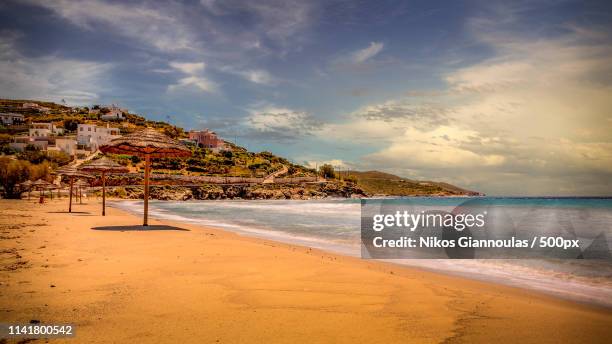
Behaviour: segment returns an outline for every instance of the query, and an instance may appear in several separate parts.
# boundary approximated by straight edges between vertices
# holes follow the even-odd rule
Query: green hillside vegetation
[[[244,148],[234,146],[232,151],[213,152],[209,149],[191,146],[192,156],[188,158],[165,158],[152,161],[152,172],[159,174],[184,175],[199,176],[203,175],[210,176],[255,177],[264,177],[283,168],[283,166],[288,166],[288,172],[286,176],[293,177],[316,176],[315,170],[291,163],[286,159],[276,156],[269,152],[250,153]],[[144,164],[139,158],[126,155],[111,155],[111,158],[123,165],[140,172],[144,172]]]
[[[122,134],[126,134],[145,127],[152,127],[160,129],[167,135],[173,138],[178,138],[187,137],[183,129],[162,121],[154,121],[148,120],[144,117],[133,113],[124,113],[126,121],[106,121],[100,120],[100,116],[104,113],[105,108],[97,105],[91,107],[102,110],[97,114],[89,114],[89,107],[81,107],[71,108],[66,106],[53,103],[31,100],[16,100],[0,99],[0,112],[10,112],[23,114],[26,122],[50,122],[54,124],[59,128],[63,128],[68,131],[67,135],[75,131],[78,124],[93,124],[106,126],[108,124],[119,128]],[[50,109],[48,112],[44,113],[34,109],[21,108],[24,103],[35,103]],[[18,134],[15,132],[11,132],[6,128],[0,132],[9,132],[13,134]]]
[[[358,186],[371,195],[409,196],[441,195],[439,196],[464,195],[478,195],[480,193],[463,189],[447,183],[434,182],[428,181],[418,181],[404,178],[388,173],[376,171],[367,171],[365,172],[351,171],[346,173],[347,176],[354,178]]]

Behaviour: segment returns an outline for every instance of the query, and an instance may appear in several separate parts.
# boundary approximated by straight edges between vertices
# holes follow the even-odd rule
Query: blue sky
[[[169,121],[189,129],[210,128],[252,150],[269,150],[303,164],[330,162],[345,169],[382,170],[410,178],[440,180],[492,194],[515,195],[612,195],[612,110],[611,91],[612,68],[611,5],[605,2],[559,1],[492,2],[488,1],[167,1],[4,1],[0,6],[0,93],[1,97],[46,99],[80,105],[117,103],[149,118]]]

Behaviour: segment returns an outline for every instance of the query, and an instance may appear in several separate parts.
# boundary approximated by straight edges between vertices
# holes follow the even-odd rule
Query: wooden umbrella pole
[[[143,226],[148,226],[148,209],[149,187],[149,179],[150,159],[150,155],[146,153],[145,158],[145,170],[144,201],[144,213]]]
[[[105,216],[105,172],[101,172],[102,186],[102,209],[102,215]]]
[[[69,207],[69,212],[71,212],[72,201],[73,191],[73,185],[74,177],[70,177],[70,186]]]

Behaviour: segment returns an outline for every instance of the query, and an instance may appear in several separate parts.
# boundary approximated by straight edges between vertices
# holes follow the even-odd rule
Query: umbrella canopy
[[[48,188],[50,185],[54,185],[42,179],[39,179],[34,182],[31,183],[31,186],[37,189],[43,189]]]
[[[190,156],[191,152],[187,147],[151,128],[147,128],[112,140],[109,144],[98,147],[104,153],[109,153],[133,155],[145,158],[144,212],[143,221],[143,226],[148,226],[148,209],[149,187],[150,159],[153,158],[176,157],[183,157]]]
[[[69,212],[71,212],[72,204],[73,186],[75,178],[94,178],[94,176],[80,171],[76,167],[70,166],[65,166],[60,168],[56,171],[57,174],[69,177],[70,183],[69,208]]]
[[[102,158],[92,161],[79,167],[79,170],[88,172],[111,173],[123,173],[128,172],[128,168],[121,165],[110,159],[106,157],[102,157]]]
[[[60,168],[55,172],[55,173],[59,175],[68,176],[66,177],[86,178],[95,178],[95,177],[87,173],[80,171],[75,167],[71,166],[65,166]]]
[[[89,187],[90,185],[91,184],[82,180],[79,180],[74,183],[74,186],[81,187]]]
[[[32,181],[28,180],[25,181],[19,184],[22,187],[30,187],[32,185]]]
[[[191,151],[185,146],[165,135],[151,128],[147,128],[112,140],[109,144],[98,147],[103,153],[124,154],[133,155],[141,157],[161,158],[166,157],[185,157],[191,155]]]
[[[32,182],[31,180],[27,180],[19,184],[19,187],[24,190],[27,190],[28,192],[28,199],[30,199],[30,194],[32,187]]]
[[[48,188],[52,184],[42,179],[39,179],[34,182],[32,182],[32,187],[36,189],[40,190],[41,201],[40,202],[42,203],[44,198],[43,197],[43,190]]]
[[[128,172],[128,168],[121,165],[117,163],[106,157],[101,158],[93,161],[80,167],[80,170],[90,172],[97,172],[101,174],[102,186],[102,215],[105,216],[105,191],[106,173],[121,173]]]

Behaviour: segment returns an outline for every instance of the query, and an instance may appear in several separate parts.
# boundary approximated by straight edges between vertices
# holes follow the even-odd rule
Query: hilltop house
[[[42,106],[36,103],[23,103],[22,106],[22,108],[27,109],[33,109],[37,110],[41,112],[46,112],[50,111],[50,108]]]
[[[100,119],[105,120],[124,120],[125,118],[126,117],[122,114],[129,112],[127,111],[129,110],[120,108],[113,104],[111,106],[107,108],[110,112],[105,113],[100,116]]]
[[[208,148],[214,151],[218,151],[226,149],[226,146],[224,141],[218,137],[216,133],[207,129],[199,131],[193,131],[193,130],[189,132],[189,140],[193,141],[199,146],[204,148]]]
[[[77,140],[78,144],[88,147],[90,151],[94,151],[98,149],[98,147],[107,143],[111,140],[120,136],[120,132],[119,128],[111,128],[107,123],[106,127],[99,126],[92,124],[79,124],[77,127]]]
[[[23,114],[9,113],[0,113],[0,120],[3,125],[9,125],[20,124],[24,122],[24,116]]]

